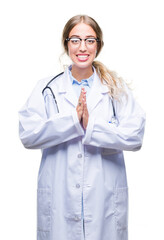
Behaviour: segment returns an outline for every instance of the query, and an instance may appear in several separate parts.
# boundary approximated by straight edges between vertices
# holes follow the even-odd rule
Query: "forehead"
[[[80,23],[76,25],[75,25],[73,29],[70,31],[69,36],[70,37],[74,35],[81,37],[93,36],[96,37],[96,34],[92,27],[84,23]]]

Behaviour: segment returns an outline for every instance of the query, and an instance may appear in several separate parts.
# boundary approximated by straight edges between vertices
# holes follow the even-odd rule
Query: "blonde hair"
[[[105,65],[98,61],[93,61],[93,65],[95,68],[97,72],[102,83],[103,84],[107,85],[109,89],[109,93],[112,98],[117,99],[119,100],[120,96],[124,91],[124,82],[122,78],[118,77],[118,76],[115,71],[110,71]],[[63,30],[62,39],[62,44],[66,53],[67,53],[68,56],[68,43],[66,40],[69,36],[70,31],[74,28],[73,27],[82,22],[90,26],[95,31],[96,35],[99,40],[97,43],[97,50],[96,57],[98,56],[104,44],[103,39],[103,34],[101,29],[97,22],[92,18],[86,15],[77,15],[73,17],[66,23],[66,24]]]

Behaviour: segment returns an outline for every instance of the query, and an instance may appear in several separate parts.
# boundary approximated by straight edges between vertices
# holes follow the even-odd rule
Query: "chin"
[[[85,69],[86,68],[90,68],[88,67],[92,66],[93,61],[88,61],[90,62],[73,62],[73,65],[77,67],[78,68]]]

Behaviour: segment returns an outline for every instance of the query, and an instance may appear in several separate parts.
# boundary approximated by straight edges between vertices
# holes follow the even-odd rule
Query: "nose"
[[[85,52],[87,50],[86,45],[84,40],[82,40],[80,44],[79,50],[82,52]]]

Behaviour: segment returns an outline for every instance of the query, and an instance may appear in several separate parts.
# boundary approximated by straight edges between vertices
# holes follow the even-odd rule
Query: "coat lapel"
[[[107,86],[102,84],[100,79],[97,74],[96,72],[95,75],[92,87],[89,95],[87,100],[87,104],[89,112],[90,114],[93,110],[102,99],[104,94],[108,92],[109,92],[108,88]]]
[[[62,79],[62,81],[59,88],[59,92],[60,94],[64,94],[64,98],[75,107],[77,106],[78,100],[78,99],[73,89],[71,81],[69,75],[68,70],[69,72],[68,68],[67,68],[64,73],[64,75]]]

